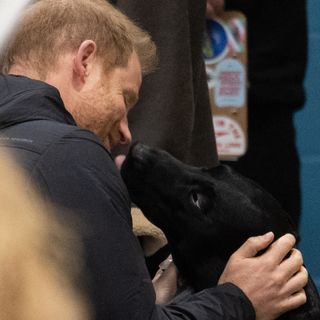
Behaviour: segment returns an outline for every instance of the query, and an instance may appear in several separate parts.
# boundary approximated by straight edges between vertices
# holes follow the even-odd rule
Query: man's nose
[[[129,145],[132,141],[132,136],[128,126],[128,122],[127,119],[123,119],[120,123],[119,129],[119,133],[120,137],[119,143],[123,145]]]

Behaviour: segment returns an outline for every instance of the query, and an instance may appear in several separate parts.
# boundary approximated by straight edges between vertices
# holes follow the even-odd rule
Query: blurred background
[[[295,123],[297,131],[297,142],[300,155],[301,165],[302,208],[302,213],[300,229],[301,237],[300,248],[304,255],[305,262],[319,289],[320,289],[320,22],[320,0],[308,0],[308,40],[309,47],[307,72],[305,80],[306,98],[306,102],[305,107],[295,114]],[[294,51],[294,46],[300,44],[291,44]]]

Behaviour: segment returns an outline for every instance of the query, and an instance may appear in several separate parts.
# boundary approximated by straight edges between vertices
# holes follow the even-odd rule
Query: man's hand
[[[218,16],[222,14],[224,10],[224,0],[207,0],[207,4],[206,15],[208,18],[212,18],[216,16]]]
[[[245,293],[252,303],[255,309],[257,320],[270,320],[278,317],[289,310],[297,308],[306,302],[306,295],[303,288],[307,283],[308,279],[308,274],[306,270],[303,266],[303,259],[299,250],[293,248],[295,243],[295,239],[292,235],[288,234],[280,238],[269,247],[266,252],[259,256],[255,255],[260,251],[267,248],[272,242],[274,238],[273,232],[265,234],[267,235],[250,238],[231,256],[225,269],[219,280],[219,284],[230,282],[238,286]],[[288,252],[290,256],[286,258]]]
[[[177,270],[174,264],[170,255],[165,261],[161,263],[158,271],[152,281],[156,294],[156,304],[164,304],[168,302],[175,296],[177,289]]]

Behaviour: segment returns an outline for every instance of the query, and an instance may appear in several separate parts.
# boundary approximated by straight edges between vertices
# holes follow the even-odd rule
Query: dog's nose
[[[147,146],[141,143],[136,143],[131,147],[130,152],[131,157],[138,161],[142,162],[146,161],[146,160],[151,149]]]
[[[148,154],[151,149],[145,145],[141,143],[134,143],[131,147],[127,156],[121,168],[121,174],[124,180],[128,184],[132,179],[135,180],[138,175],[140,180],[142,178],[141,173],[145,174],[150,166],[150,160]]]

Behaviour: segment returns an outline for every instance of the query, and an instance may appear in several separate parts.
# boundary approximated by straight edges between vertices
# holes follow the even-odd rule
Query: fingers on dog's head
[[[270,247],[268,251],[272,253],[272,256],[276,263],[281,263],[284,259],[290,252],[293,248],[296,242],[296,241],[295,237],[291,234],[285,234],[285,235],[276,240]]]
[[[269,232],[261,236],[250,237],[240,248],[236,253],[236,254],[245,258],[249,258],[254,257],[262,250],[267,248],[273,240],[275,235],[271,232]]]

